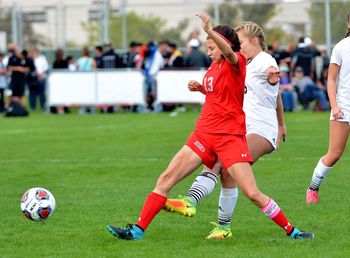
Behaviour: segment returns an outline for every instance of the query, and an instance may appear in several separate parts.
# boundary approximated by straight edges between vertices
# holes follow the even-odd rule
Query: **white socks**
[[[318,191],[322,182],[326,176],[330,171],[332,167],[328,167],[324,165],[321,158],[317,164],[314,170],[309,189],[313,190]]]
[[[234,210],[238,197],[238,189],[236,188],[221,188],[220,196],[219,200],[218,217],[218,221],[219,225],[224,226],[229,226],[231,221],[231,220]]]

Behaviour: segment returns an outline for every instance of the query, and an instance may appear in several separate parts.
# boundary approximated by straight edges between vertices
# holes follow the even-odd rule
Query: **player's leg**
[[[316,203],[320,201],[318,194],[319,189],[321,184],[331,169],[340,158],[346,146],[347,141],[350,130],[350,126],[348,122],[330,121],[330,125],[329,146],[327,154],[320,159],[314,170],[311,181],[309,187],[306,192],[306,203],[309,204]]]
[[[274,149],[274,147],[269,140],[262,136],[258,134],[254,133],[249,133],[246,137],[247,142],[249,151],[251,156],[254,163],[261,157],[266,154],[271,153]]]
[[[221,188],[219,200],[218,215],[218,223],[212,222],[211,223],[214,227],[207,237],[207,239],[222,239],[227,238],[232,236],[230,225],[236,203],[238,199],[238,190],[236,186],[235,182],[229,173],[225,170],[223,170],[220,177],[221,179]]]
[[[196,206],[203,198],[211,193],[214,189],[217,183],[217,177],[221,170],[221,162],[217,160],[217,162],[212,169],[206,166],[205,166],[200,174],[196,178],[190,188],[186,196],[179,195],[179,197],[175,199],[168,199],[163,209],[169,212],[172,212],[189,217],[193,217],[196,213]]]
[[[276,202],[271,198],[260,191],[257,186],[255,180],[254,176],[249,163],[245,162],[241,162],[233,165],[228,168],[228,172],[230,173],[237,184],[240,188],[243,193],[255,204],[272,220],[278,225],[285,230],[288,236],[294,239],[299,239],[312,238],[314,237],[313,233],[301,232],[296,228],[292,226]]]
[[[211,238],[220,239],[226,238],[232,236],[230,228],[231,221],[234,211],[235,207],[238,197],[238,191],[235,182],[228,172],[224,170],[221,174],[221,183],[222,187],[220,192],[218,212],[218,223],[213,223],[214,228],[211,232],[207,237],[207,239],[213,239]],[[262,156],[268,153],[271,153],[274,149],[273,145],[265,138],[255,133],[251,133],[246,136],[249,151],[254,163]]]
[[[125,228],[110,225],[106,228],[115,236],[122,239],[131,240],[142,239],[143,234],[155,216],[157,215],[164,205],[166,201],[168,193],[175,184],[190,174],[202,164],[201,158],[188,146],[184,146],[173,158],[167,168],[158,179],[156,186],[151,194],[149,194],[142,209],[138,220],[135,225],[130,224]]]

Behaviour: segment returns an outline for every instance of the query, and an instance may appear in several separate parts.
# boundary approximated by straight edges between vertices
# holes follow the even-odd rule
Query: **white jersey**
[[[247,66],[245,83],[246,89],[246,93],[244,97],[244,103],[243,108],[246,115],[247,134],[254,132],[259,129],[262,132],[266,132],[262,136],[266,138],[275,146],[278,133],[278,126],[276,110],[277,106],[277,98],[279,90],[278,85],[271,86],[267,81],[266,70],[271,66],[277,69],[279,68],[274,58],[266,52],[260,52]]]
[[[340,66],[336,95],[336,100],[337,104],[343,112],[345,116],[346,115],[350,117],[350,37],[347,37],[336,44],[332,52],[330,63],[336,64]]]

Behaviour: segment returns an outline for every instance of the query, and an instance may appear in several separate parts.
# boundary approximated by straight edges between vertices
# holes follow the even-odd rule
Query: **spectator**
[[[330,110],[329,109],[329,107],[328,102],[326,96],[325,90],[320,87],[312,81],[310,77],[304,75],[303,69],[301,67],[297,67],[295,70],[295,80],[294,84],[297,90],[299,100],[303,106],[304,110],[308,110],[309,104],[311,101],[316,100],[320,102],[320,107],[322,111]]]
[[[66,60],[67,60],[68,68],[69,71],[76,71],[77,69],[77,65],[73,56],[69,55]]]
[[[131,68],[135,68],[137,63],[138,56],[139,54],[140,48],[142,45],[142,43],[134,41],[132,41],[129,46],[129,50],[123,57],[123,63],[125,67]]]
[[[87,47],[84,47],[82,50],[82,57],[79,58],[76,63],[77,69],[79,71],[91,71],[91,70],[96,68],[96,64],[95,59],[91,58],[90,55],[89,51]]]
[[[155,102],[156,98],[156,92],[157,84],[156,77],[159,71],[164,65],[164,61],[162,56],[159,50],[158,51],[157,43],[153,41],[148,43],[148,49],[145,54],[144,59],[143,71],[145,77],[144,86],[146,106],[146,111],[154,111],[153,103]]]
[[[57,48],[55,55],[55,59],[52,66],[54,70],[55,69],[68,69],[68,61],[65,57],[64,59],[64,53],[63,49],[59,48],[58,50]],[[50,113],[54,113],[61,114],[69,113],[69,108],[66,106],[56,106],[58,107],[53,106],[51,107],[50,108]]]
[[[82,57],[80,57],[77,61],[76,66],[77,64],[77,70],[80,71],[90,71],[96,68],[96,64],[95,59],[91,58],[87,47],[84,47],[82,50]],[[91,106],[92,107],[81,107],[79,111],[80,114],[93,113],[97,112],[96,111],[95,107]]]
[[[169,67],[173,67],[177,68],[185,66],[184,65],[184,59],[182,54],[180,50],[178,50],[177,45],[175,42],[169,42],[170,57],[168,61],[168,65]]]
[[[104,51],[102,56],[101,57],[101,68],[108,69],[120,68],[123,67],[123,64],[121,59],[118,54],[114,52],[114,49],[113,49],[111,44],[106,44],[104,47]]]
[[[68,62],[64,57],[64,53],[63,49],[59,48],[58,50],[57,48],[55,55],[55,59],[53,63],[53,69],[68,69]]]
[[[3,53],[0,53],[0,113],[4,112],[5,104],[5,99],[4,92],[7,85],[6,77],[7,73],[7,71],[6,67],[3,63],[4,55]]]
[[[187,44],[191,47],[191,51],[186,55],[185,60],[185,67],[198,68],[205,68],[209,67],[210,63],[210,62],[205,54],[200,51],[200,41],[197,39],[193,39]]]
[[[284,64],[279,67],[280,71],[280,76],[279,89],[280,91],[283,104],[284,110],[290,112],[294,110],[296,101],[294,100],[298,97],[295,91],[293,86],[292,86],[289,74],[289,70],[288,65]]]
[[[102,58],[103,50],[102,46],[96,46],[95,49],[94,55],[94,59],[96,64],[96,68],[102,68]]]
[[[312,42],[310,38],[305,38],[301,37],[299,41],[298,47],[293,54],[293,57],[291,62],[292,76],[294,76],[295,68],[300,66],[303,70],[304,71],[304,75],[309,77],[314,80],[315,70],[316,72],[315,62],[316,52],[312,47]]]
[[[23,49],[22,54],[23,58],[25,61],[27,65],[29,70],[25,77],[25,81],[28,86],[29,92],[29,100],[30,108],[33,112],[35,110],[36,102],[36,97],[39,93],[38,80],[36,72],[36,68],[32,57],[28,55],[28,51]]]
[[[13,45],[13,55],[9,58],[8,65],[8,70],[11,71],[11,78],[10,87],[12,91],[12,95],[9,99],[10,102],[14,101],[18,102],[21,106],[25,107],[25,100],[24,96],[25,88],[26,76],[29,71],[29,69],[27,61],[20,51],[19,47],[17,45]]]
[[[34,110],[36,106],[36,100],[37,96],[39,97],[40,105],[42,111],[46,110],[45,109],[45,101],[46,96],[45,92],[46,86],[46,80],[49,68],[48,62],[45,56],[41,54],[40,50],[38,48],[34,48],[32,54],[34,61],[36,76],[37,91],[33,91],[34,95],[30,96],[30,106],[32,110]]]

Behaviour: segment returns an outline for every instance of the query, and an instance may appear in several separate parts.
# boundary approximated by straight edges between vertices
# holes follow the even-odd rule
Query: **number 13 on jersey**
[[[208,92],[213,92],[214,90],[213,82],[214,78],[211,76],[209,77],[205,77],[203,81],[204,86],[203,84],[203,86],[205,91]]]

